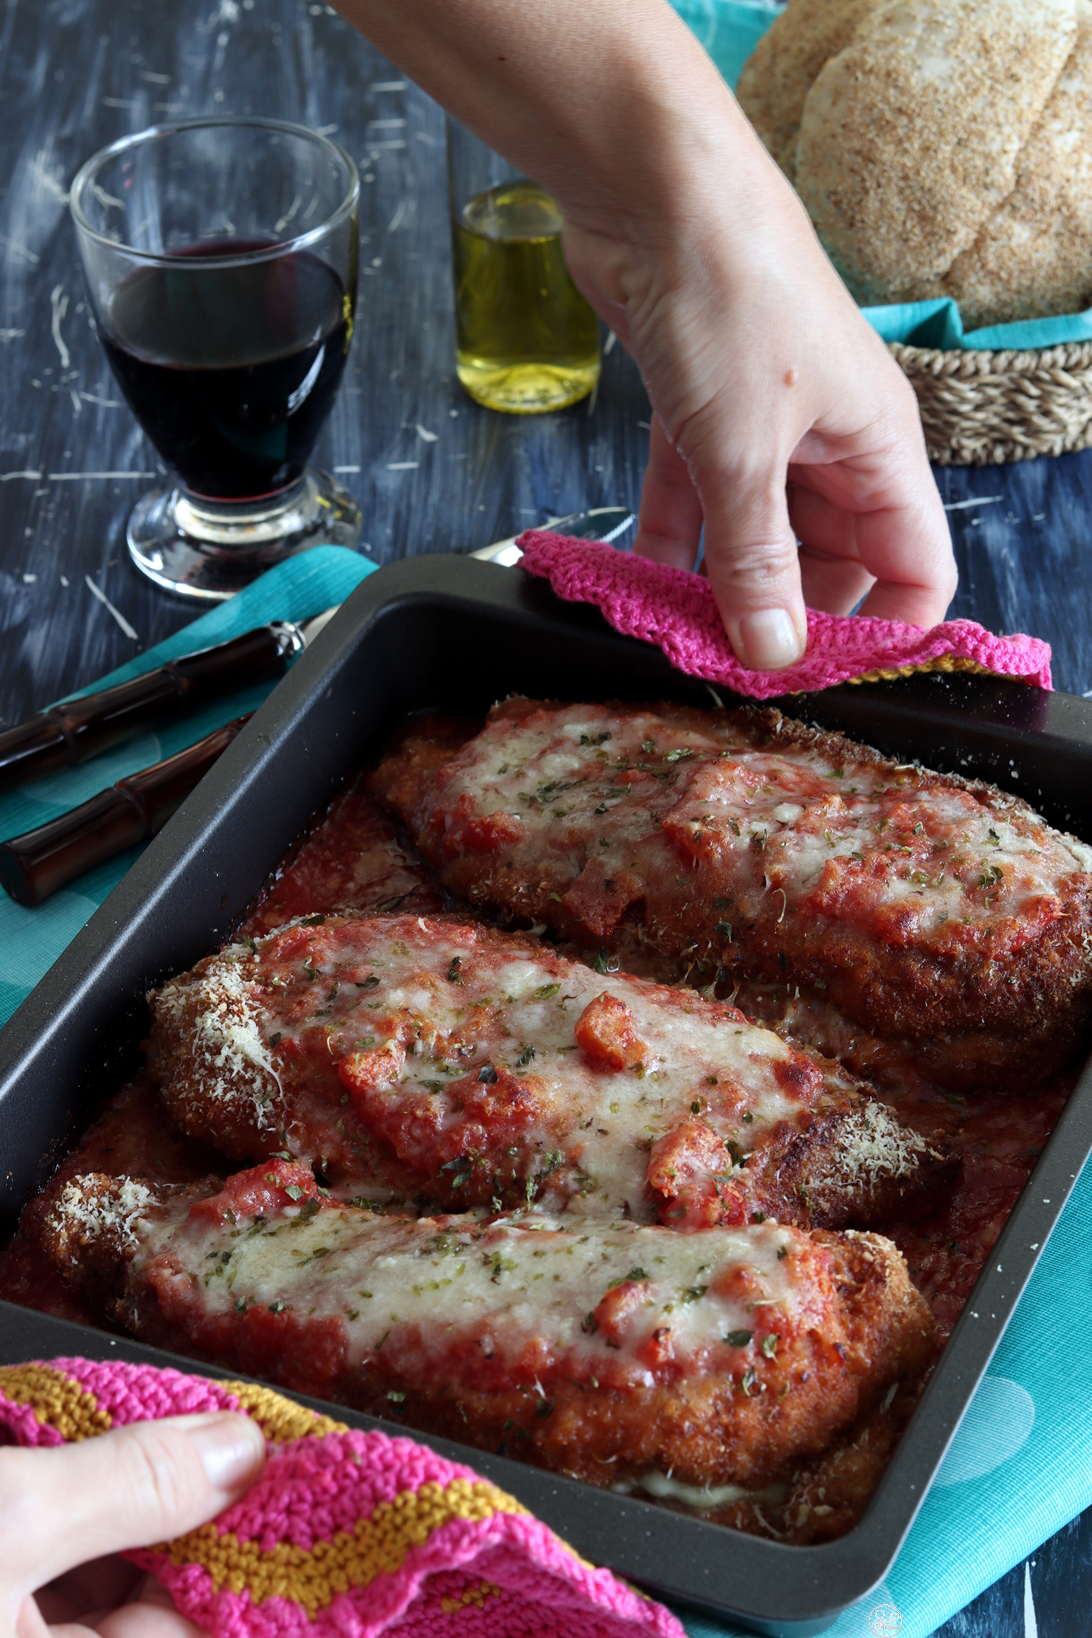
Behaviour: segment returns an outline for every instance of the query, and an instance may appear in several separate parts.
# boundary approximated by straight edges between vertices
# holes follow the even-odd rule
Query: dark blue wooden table
[[[356,492],[364,511],[363,548],[380,563],[418,552],[476,547],[552,516],[595,504],[637,505],[650,410],[637,372],[618,346],[608,352],[597,397],[558,415],[528,419],[492,415],[467,400],[455,377],[441,112],[322,3],[284,0],[8,0],[0,21],[0,726],[114,668],[192,619],[198,610],[157,591],[130,566],[123,541],[126,513],[160,466],[123,403],[91,330],[66,195],[81,160],[103,144],[156,122],[215,111],[285,117],[331,133],[355,157],[363,175],[361,304],[346,380],[315,457]],[[971,617],[997,631],[1025,630],[1053,643],[1056,686],[1092,695],[1092,452],[1004,467],[936,472],[951,521],[962,581],[951,614]],[[1070,1638],[1086,1630],[1092,1599],[1092,1509],[940,1630],[949,1638]]]

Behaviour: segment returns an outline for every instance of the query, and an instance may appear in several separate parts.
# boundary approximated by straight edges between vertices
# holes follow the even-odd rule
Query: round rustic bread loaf
[[[790,0],[747,63],[738,86],[739,100],[774,157],[794,183],[826,249],[860,303],[877,304],[950,296],[958,300],[966,327],[1081,310],[1092,303],[1092,5],[1077,0]]]

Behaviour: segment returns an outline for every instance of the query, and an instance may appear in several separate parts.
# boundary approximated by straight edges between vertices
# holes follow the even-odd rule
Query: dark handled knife
[[[338,610],[334,607],[304,622],[275,622],[165,664],[131,680],[52,707],[0,734],[0,793],[30,779],[85,762],[140,733],[149,723],[177,719],[211,698],[284,672]],[[545,526],[586,538],[614,541],[633,521],[633,514],[622,508],[596,508],[551,521]],[[469,554],[510,567],[522,556],[513,536]]]
[[[285,621],[259,627],[231,640],[172,661],[128,681],[55,706],[0,734],[0,791],[60,769],[81,764],[140,733],[149,722],[179,717],[215,696],[283,672],[289,660],[306,646],[299,627]]]
[[[249,719],[249,713],[226,724],[175,755],[124,778],[66,814],[16,838],[0,843],[0,886],[18,903],[33,907],[89,869],[151,837],[158,832]]]
[[[136,734],[150,718],[185,712],[201,700],[280,671],[317,636],[337,610],[336,606],[300,624],[277,622],[173,662],[132,681],[56,707],[0,736],[0,759],[9,750],[7,765],[0,761],[0,788],[63,766],[79,763]],[[174,756],[127,777],[56,820],[0,844],[0,885],[16,902],[33,907],[89,869],[157,833],[250,717],[243,715]],[[621,508],[599,508],[552,520],[546,525],[578,537],[614,541],[634,523],[633,514]],[[468,554],[504,566],[513,566],[522,555],[513,536]]]

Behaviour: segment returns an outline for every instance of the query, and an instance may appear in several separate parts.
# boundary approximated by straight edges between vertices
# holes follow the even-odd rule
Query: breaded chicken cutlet
[[[774,1224],[684,1233],[619,1221],[569,1221],[529,1214],[491,1220],[472,1215],[414,1218],[382,1216],[320,1196],[308,1167],[276,1161],[226,1179],[172,1189],[94,1173],[70,1179],[58,1192],[46,1225],[45,1248],[64,1277],[135,1335],[288,1386],[491,1450],[501,1449],[591,1483],[657,1494],[698,1490],[712,1509],[787,1493],[799,1466],[920,1376],[935,1350],[933,1323],[894,1246],[877,1235],[812,1233]]]
[[[407,826],[411,836],[453,894],[519,921],[544,925],[587,952],[611,954],[628,970],[707,984],[770,981],[820,994],[850,1020],[905,1047],[936,1081],[961,1090],[1002,1083],[1012,1090],[1037,1084],[1070,1058],[1092,1011],[1092,848],[1054,830],[1019,799],[988,785],[892,761],[837,734],[807,727],[772,710],[704,711],[676,706],[562,705],[514,699],[494,708],[481,732],[454,753],[423,736],[406,738],[372,774],[371,789]]]
[[[691,1228],[772,1218],[806,1227],[873,1226],[928,1206],[955,1177],[958,1161],[910,1130],[835,1064],[785,1041],[724,1003],[568,960],[528,936],[424,916],[344,917],[316,915],[267,936],[227,947],[155,994],[147,1068],[177,1126],[242,1163],[282,1152],[315,1162],[340,1196],[395,1195],[449,1208],[531,1206]]]

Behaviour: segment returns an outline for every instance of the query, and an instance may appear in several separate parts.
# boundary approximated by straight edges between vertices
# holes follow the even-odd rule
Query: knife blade
[[[625,507],[599,507],[548,520],[537,528],[565,534],[571,537],[596,540],[605,544],[614,543],[636,520],[635,514]],[[472,557],[513,567],[523,555],[516,542],[519,536],[513,536],[468,553]]]
[[[84,763],[141,733],[149,724],[177,719],[214,697],[282,673],[317,636],[341,606],[337,605],[301,622],[274,621],[229,640],[166,663],[124,683],[57,704],[0,733],[0,793],[30,779]],[[596,508],[549,520],[544,526],[582,537],[613,541],[633,522],[633,514],[622,508]],[[514,535],[468,554],[507,567],[517,563],[521,555]]]
[[[584,510],[561,517],[550,518],[538,528],[564,533],[575,538],[594,539],[608,545],[621,537],[636,520],[636,515],[625,507],[602,507]],[[506,567],[516,566],[523,554],[516,543],[519,536],[513,535],[462,555]],[[340,605],[336,605],[301,623],[297,628],[305,644],[310,643],[338,611]]]

